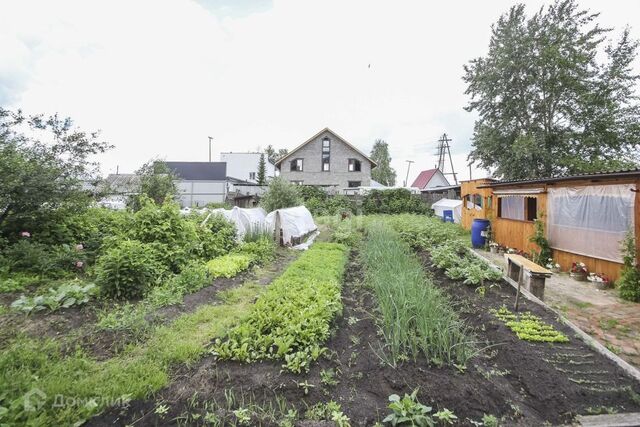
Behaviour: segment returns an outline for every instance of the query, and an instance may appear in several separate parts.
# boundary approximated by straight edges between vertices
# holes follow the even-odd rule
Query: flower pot
[[[574,280],[579,281],[586,281],[587,279],[587,275],[585,272],[581,272],[577,273],[571,272],[570,275]]]
[[[596,289],[602,290],[610,288],[609,287],[609,282],[599,281],[595,281],[594,284]]]

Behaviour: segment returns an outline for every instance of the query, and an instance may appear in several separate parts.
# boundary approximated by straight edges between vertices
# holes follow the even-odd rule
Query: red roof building
[[[450,185],[448,181],[442,172],[438,169],[429,169],[421,172],[414,181],[411,187],[419,188],[421,190],[428,188],[445,187]]]

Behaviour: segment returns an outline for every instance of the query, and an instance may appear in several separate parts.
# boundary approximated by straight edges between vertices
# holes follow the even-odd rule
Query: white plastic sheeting
[[[443,217],[445,210],[453,210],[454,223],[461,223],[462,207],[462,200],[442,199],[432,204],[431,208],[433,209],[436,216]]]
[[[589,186],[573,188],[549,188],[548,193],[548,237],[552,248],[581,255],[617,262],[623,262],[620,250],[621,242],[628,230],[634,228],[634,204],[635,192],[629,191],[635,187],[631,184],[609,185]]]
[[[267,229],[275,233],[275,236],[279,236],[282,229],[283,245],[292,245],[294,239],[299,238],[317,229],[311,214],[307,208],[303,206],[296,207],[280,209],[269,213],[266,217],[266,223]]]
[[[500,218],[519,220],[525,220],[525,196],[509,196],[507,197],[499,197],[498,203],[501,203],[500,210]]]

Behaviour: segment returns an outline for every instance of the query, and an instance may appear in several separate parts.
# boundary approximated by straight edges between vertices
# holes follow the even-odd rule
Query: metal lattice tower
[[[450,151],[450,146],[449,144],[452,140],[448,138],[445,132],[438,141],[438,161],[437,168],[445,175],[452,175],[456,186],[457,184],[458,186],[457,175],[455,172]],[[448,157],[451,169],[450,173],[445,171],[446,157]]]

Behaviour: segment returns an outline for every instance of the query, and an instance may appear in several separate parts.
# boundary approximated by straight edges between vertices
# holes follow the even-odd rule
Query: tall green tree
[[[391,158],[389,152],[388,145],[383,139],[377,139],[374,143],[370,156],[371,159],[375,161],[377,165],[371,172],[371,178],[385,186],[394,186],[396,179],[396,171],[390,166]]]
[[[176,181],[178,178],[173,171],[168,167],[164,161],[153,159],[146,163],[135,172],[139,180],[137,194],[129,198],[128,204],[134,211],[138,211],[143,205],[142,200],[145,196],[154,201],[158,205],[162,205],[166,199],[175,199],[179,196]]]
[[[76,212],[87,207],[91,199],[91,195],[82,184],[88,182],[97,181],[98,165],[94,160],[94,155],[102,153],[109,149],[110,145],[100,140],[98,132],[88,133],[74,127],[72,120],[54,115],[49,117],[37,116],[26,116],[20,111],[13,112],[0,107],[0,231],[5,234],[11,234],[18,228],[35,226],[42,227],[59,217],[61,211]]]
[[[640,110],[635,89],[639,76],[633,72],[632,64],[637,54],[638,42],[632,39],[627,28],[616,42],[607,39],[610,29],[600,27],[597,22],[598,14],[580,9],[575,0],[561,0],[527,17],[524,5],[515,5],[494,24],[487,55],[473,60],[465,66],[466,93],[472,98],[465,110],[477,113],[470,160],[478,162],[480,166],[494,170],[494,176],[510,179],[531,178],[627,167],[637,164],[640,145]]]
[[[267,160],[273,164],[280,158],[288,154],[288,149],[284,148],[279,149],[275,149],[272,145],[268,145],[264,150],[267,155]]]
[[[266,165],[265,154],[263,153],[262,152],[258,165],[257,180],[257,184],[260,185],[266,185]]]

